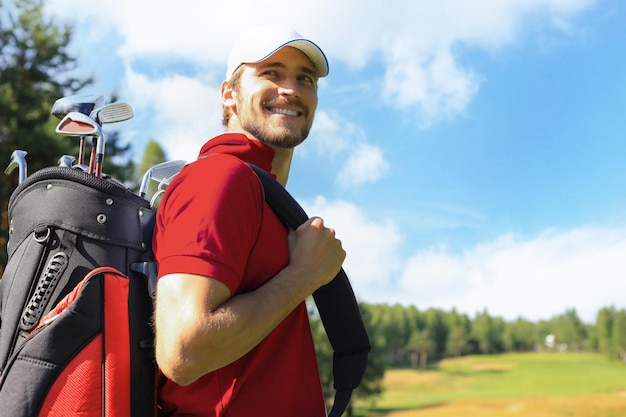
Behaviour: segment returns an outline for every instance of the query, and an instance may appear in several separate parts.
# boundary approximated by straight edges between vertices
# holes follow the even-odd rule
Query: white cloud
[[[104,7],[101,3],[72,0],[50,0],[46,10],[65,19],[74,20],[90,33],[90,40],[104,42],[108,39],[117,39],[119,57],[128,63],[138,59],[150,60],[158,66],[159,60],[184,59],[221,78],[230,45],[240,28],[260,22],[274,22],[278,20],[276,10],[280,10],[279,18],[318,42],[326,52],[333,66],[341,62],[351,68],[362,68],[371,64],[384,65],[384,86],[379,96],[391,107],[406,110],[417,123],[424,125],[462,113],[475,96],[480,86],[481,76],[460,63],[455,51],[460,44],[489,50],[499,49],[515,41],[529,21],[569,33],[574,26],[571,22],[576,15],[593,5],[598,0],[482,0],[470,2],[463,0],[442,0],[435,2],[417,2],[413,0],[394,0],[385,2],[372,0],[317,1],[313,7],[294,7],[291,1],[279,0],[270,6],[250,0],[237,2],[236,11],[229,2],[208,2],[197,0],[182,0],[175,2],[162,0],[108,1]],[[109,55],[101,59],[114,59]]]
[[[365,134],[362,129],[346,120],[337,114],[322,110],[318,110],[315,116],[315,120],[311,131],[310,136],[300,150],[305,155],[309,154],[312,150],[316,155],[327,157],[334,157],[340,154],[347,152],[355,141],[359,141],[363,139]]]
[[[595,315],[600,308],[612,305],[624,307],[623,293],[626,289],[626,259],[623,255],[626,251],[626,229],[604,229],[591,227],[561,232],[550,231],[528,240],[517,239],[509,234],[494,241],[481,244],[459,255],[452,254],[439,250],[417,253],[407,261],[398,289],[401,301],[423,307],[431,306],[448,309],[454,307],[469,314],[473,314],[486,308],[493,315],[513,319],[520,315],[532,320],[546,319],[562,313],[571,308],[576,308],[581,318],[587,321],[595,321]]]
[[[395,225],[389,219],[370,219],[362,210],[350,203],[343,201],[329,201],[322,197],[318,197],[312,202],[302,204],[309,216],[317,216],[323,218],[326,226],[334,228],[338,237],[347,253],[347,257],[344,266],[358,297],[364,298],[368,292],[379,290],[386,291],[388,287],[387,279],[400,271],[401,265],[401,260],[398,254],[398,248],[402,242],[402,238]]]
[[[402,234],[402,226],[389,219],[375,219],[360,208],[346,201],[331,201],[318,196],[314,201],[303,204],[308,214],[323,217],[327,226],[335,228],[348,254],[345,267],[358,298],[363,301],[374,303],[400,303],[424,310],[433,307],[448,311],[454,308],[471,316],[487,308],[491,315],[513,320],[521,316],[534,321],[551,318],[575,307],[581,319],[592,323],[601,308],[613,305],[619,308],[626,308],[623,295],[626,291],[626,227],[584,227],[567,231],[550,230],[533,237],[523,239],[512,235],[503,235],[492,241],[480,243],[460,253],[452,253],[443,248],[419,250],[407,258],[402,257],[402,246],[409,237]]]
[[[346,187],[358,185],[370,182],[375,182],[385,175],[389,168],[389,164],[385,159],[381,149],[371,145],[362,143],[355,146],[345,165],[339,173],[336,180],[341,186]]]
[[[129,80],[129,92],[130,100],[140,113],[144,110],[153,110],[156,115],[150,121],[155,137],[168,152],[169,159],[180,159],[191,160],[195,159],[203,142],[223,130],[220,123],[221,119],[221,102],[219,98],[219,92],[211,88],[209,84],[199,79],[176,75],[156,80],[150,80],[145,76],[127,69],[127,76]]]
[[[345,162],[336,178],[336,182],[344,187],[355,186],[378,181],[388,172],[389,165],[381,149],[367,143],[366,133],[360,127],[338,114],[320,110],[317,114],[311,136],[299,150],[299,154],[305,157],[312,155],[321,156],[326,159],[340,159]]]
[[[406,56],[406,50],[410,50],[411,40],[398,39],[387,51],[387,68],[382,96],[386,103],[394,108],[403,109],[416,107],[416,124],[426,126],[440,119],[456,116],[466,108],[477,92],[480,84],[478,77],[471,72],[460,68],[448,48],[425,52],[420,56],[416,54]]]

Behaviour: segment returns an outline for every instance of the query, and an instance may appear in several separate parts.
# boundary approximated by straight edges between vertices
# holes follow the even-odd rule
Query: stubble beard
[[[279,126],[273,125],[268,125],[256,119],[242,124],[243,129],[261,142],[273,147],[291,149],[301,144],[308,136],[312,123],[309,123],[300,129],[295,128],[287,121],[282,122]]]
[[[286,118],[279,121],[275,119],[270,122],[265,118],[260,116],[253,111],[248,107],[247,114],[240,114],[240,122],[243,129],[261,142],[272,147],[287,149],[292,149],[301,144],[308,137],[313,121],[313,117],[306,123],[301,128],[297,128],[295,123]]]

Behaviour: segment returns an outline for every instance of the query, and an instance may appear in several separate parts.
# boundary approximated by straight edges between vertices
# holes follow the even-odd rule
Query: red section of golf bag
[[[47,315],[42,319],[39,325],[25,341],[6,367],[0,386],[0,405],[3,415],[18,416],[74,416],[87,417],[106,416],[110,417],[131,416],[131,384],[135,382],[131,373],[130,322],[133,318],[129,303],[131,299],[130,278],[113,268],[99,268],[92,272]]]

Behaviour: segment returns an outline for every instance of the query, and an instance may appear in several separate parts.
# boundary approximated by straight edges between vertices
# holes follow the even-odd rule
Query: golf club
[[[163,178],[160,182],[156,177],[152,179],[159,182],[157,189],[157,190],[152,197],[150,201],[150,207],[152,208],[156,207],[157,201],[161,195],[165,192],[165,188],[170,184],[170,182],[179,174],[177,173],[172,176],[167,178]]]
[[[93,110],[90,114],[90,118],[101,126],[107,123],[114,123],[127,120],[133,117],[134,115],[132,108],[129,104],[122,102],[117,102],[113,103],[110,103]],[[103,134],[101,137],[92,137],[92,150],[90,160],[90,173],[95,163],[95,175],[99,177],[101,174],[101,169],[104,155],[105,140]],[[97,152],[93,151],[97,148]]]
[[[11,156],[10,162],[4,172],[8,175],[17,167],[19,175],[18,178],[18,184],[20,184],[24,181],[27,176],[27,163],[25,157],[27,154],[27,152],[23,150],[14,150]]]
[[[72,165],[76,158],[74,156],[70,155],[62,155],[58,162],[59,166],[63,167],[72,168]]]
[[[174,160],[160,163],[148,169],[143,176],[139,191],[141,197],[144,198],[147,192],[150,181],[153,180],[163,184],[158,187],[161,188],[169,183],[180,171],[187,163],[185,160]]]
[[[101,126],[90,117],[78,112],[70,112],[61,120],[56,129],[56,133],[66,136],[74,136],[79,135],[92,137],[93,145],[92,152],[92,156],[90,163],[89,173],[99,177],[101,176],[102,163],[104,156],[105,138]]]
[[[77,112],[88,115],[95,109],[104,106],[105,102],[104,97],[99,95],[73,95],[60,98],[56,100],[52,107],[51,113],[60,119],[64,118],[69,112]]]
[[[53,104],[51,113],[60,119],[64,118],[69,112],[77,112],[88,115],[95,109],[104,106],[105,102],[104,97],[99,95],[73,95],[60,98]],[[84,151],[86,140],[85,136],[81,134],[79,144],[78,165],[84,165]]]
[[[114,102],[95,109],[89,114],[91,118],[101,125],[109,123],[114,123],[127,120],[133,117],[134,115],[132,108],[129,104],[122,102]]]

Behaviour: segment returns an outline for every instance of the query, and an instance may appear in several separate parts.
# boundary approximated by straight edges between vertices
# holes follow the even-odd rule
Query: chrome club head
[[[133,117],[134,113],[131,106],[127,103],[121,102],[117,102],[113,103],[110,103],[95,109],[89,114],[91,118],[101,125],[103,124],[121,122],[129,119]]]
[[[102,163],[104,158],[105,140],[101,126],[94,120],[88,116],[78,112],[70,112],[61,120],[56,129],[56,133],[66,136],[70,136],[91,137],[94,143],[92,150],[92,156],[90,162],[90,167],[89,172],[97,176],[101,176]]]
[[[144,175],[140,186],[139,193],[142,198],[146,195],[150,181],[152,180],[161,183],[165,181],[163,185],[167,185],[180,171],[187,163],[185,160],[174,160],[160,163],[148,169]]]
[[[70,112],[63,117],[63,118],[56,127],[56,133],[65,136],[94,136],[98,137],[102,136],[102,130],[99,124],[87,115],[79,112]]]
[[[4,172],[8,175],[17,167],[18,169],[18,183],[20,184],[24,181],[27,176],[27,163],[25,158],[27,154],[27,152],[23,150],[14,150],[12,153],[10,162]]]
[[[82,95],[73,95],[60,98],[53,104],[51,114],[52,114],[61,119],[71,112],[77,112],[88,116],[94,109],[102,107],[105,105],[104,96],[98,95]],[[82,165],[84,162],[84,152],[86,140],[86,136],[80,136],[78,163]]]
[[[62,155],[58,162],[59,166],[63,167],[72,168],[74,162],[76,158],[74,156],[70,155]]]
[[[100,95],[72,95],[70,96],[63,97],[56,100],[52,107],[51,113],[60,119],[61,119],[71,112],[77,112],[88,115],[96,108],[104,106],[105,102],[104,97]]]

